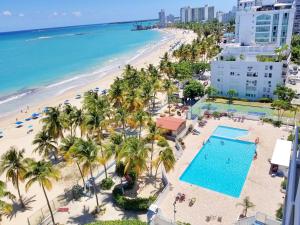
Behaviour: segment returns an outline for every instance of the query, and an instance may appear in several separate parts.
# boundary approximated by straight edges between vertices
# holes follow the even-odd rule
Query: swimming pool
[[[225,137],[229,138],[234,139],[248,135],[248,130],[236,128],[225,126],[219,126],[214,130],[213,135],[214,136]]]
[[[224,194],[237,198],[240,196],[243,187],[250,167],[255,153],[256,147],[255,143],[232,139],[233,134],[237,132],[236,128],[220,126],[215,130],[214,134],[219,134],[220,130],[223,137],[212,135],[206,143],[201,149],[181,176],[179,180],[192,184],[208,189]],[[223,136],[227,128],[229,137]],[[241,130],[242,134],[248,130]]]

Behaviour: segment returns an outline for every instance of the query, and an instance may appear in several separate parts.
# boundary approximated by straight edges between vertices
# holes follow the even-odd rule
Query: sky
[[[215,6],[216,10],[228,11],[236,4],[236,0],[0,0],[0,32],[40,28],[66,26],[101,23],[127,21],[146,19],[153,19],[158,17],[158,11],[164,8],[167,14],[171,13],[179,17],[179,9],[185,6],[198,7],[203,6],[206,4]]]

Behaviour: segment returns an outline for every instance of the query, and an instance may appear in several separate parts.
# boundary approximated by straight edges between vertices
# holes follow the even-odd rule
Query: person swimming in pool
[[[230,162],[230,158],[228,158],[226,164],[229,164]]]
[[[221,144],[224,145],[225,144],[224,141],[221,141]]]
[[[207,159],[207,155],[206,153],[204,157],[205,159],[206,161]]]

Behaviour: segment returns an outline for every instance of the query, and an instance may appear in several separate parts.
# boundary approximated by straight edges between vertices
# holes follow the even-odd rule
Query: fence
[[[27,219],[28,225],[47,225],[48,223],[43,222],[46,221],[50,216],[50,212],[48,206],[49,205],[46,205],[44,206],[35,212],[29,217]],[[53,213],[55,213],[58,209],[59,208],[67,205],[67,201],[65,200],[65,196],[60,196],[54,199],[49,202]]]

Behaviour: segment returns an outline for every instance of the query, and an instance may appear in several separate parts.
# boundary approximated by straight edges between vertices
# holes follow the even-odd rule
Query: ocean
[[[5,113],[12,111],[16,105],[29,95],[33,95],[48,96],[54,93],[58,94],[58,87],[60,93],[77,86],[93,81],[98,78],[93,75],[100,71],[104,72],[112,69],[130,62],[129,58],[133,58],[142,53],[150,45],[156,43],[163,38],[161,33],[155,30],[137,31],[132,31],[135,23],[117,23],[115,24],[105,24],[81,26],[44,29],[5,33],[0,33],[0,116]]]

